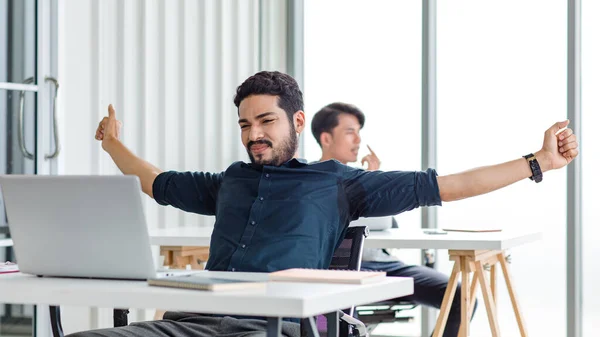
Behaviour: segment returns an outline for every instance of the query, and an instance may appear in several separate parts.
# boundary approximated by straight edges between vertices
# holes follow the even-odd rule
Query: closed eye
[[[247,128],[250,126],[248,125],[240,125],[240,128],[243,129]]]
[[[274,121],[274,119],[267,119],[263,120],[263,123],[266,124]]]

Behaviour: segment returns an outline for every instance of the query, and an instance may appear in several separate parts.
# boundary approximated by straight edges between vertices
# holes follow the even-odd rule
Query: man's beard
[[[296,152],[298,145],[298,139],[295,132],[292,127],[288,139],[284,140],[282,144],[279,149],[274,149],[271,141],[267,140],[250,141],[247,145],[246,149],[252,164],[259,165],[278,166],[284,163],[293,158]],[[265,160],[261,159],[262,154],[257,155],[258,159],[254,157],[251,151],[251,147],[254,145],[258,145],[263,144],[273,149],[272,154],[272,158],[269,160]]]

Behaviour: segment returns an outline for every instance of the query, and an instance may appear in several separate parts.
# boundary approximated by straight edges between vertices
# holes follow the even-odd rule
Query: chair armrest
[[[369,337],[365,324],[361,321],[347,314],[340,310],[339,312],[340,316],[340,319],[352,326],[358,331],[360,337]]]
[[[113,326],[116,327],[120,327],[127,326],[128,324],[128,316],[129,310],[127,309],[115,309],[117,308],[113,309]]]
[[[50,315],[50,319],[53,337],[64,337],[63,328],[62,329],[60,310],[60,306],[49,306]]]

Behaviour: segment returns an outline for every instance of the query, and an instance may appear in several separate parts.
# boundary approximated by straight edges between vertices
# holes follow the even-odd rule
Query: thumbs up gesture
[[[119,140],[122,123],[116,119],[116,113],[111,103],[108,107],[108,117],[104,117],[100,122],[96,131],[95,138],[100,141],[102,141],[102,146],[105,151],[107,148],[107,144],[115,140]]]

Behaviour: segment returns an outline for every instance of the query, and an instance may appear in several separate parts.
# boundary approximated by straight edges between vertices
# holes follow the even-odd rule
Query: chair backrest
[[[334,253],[329,269],[356,270],[360,270],[363,250],[364,240],[368,235],[369,233],[368,227],[364,226],[356,226],[347,228],[344,238]]]
[[[368,226],[356,226],[347,228],[344,238],[334,253],[329,269],[340,270],[360,270],[363,250],[364,240],[369,234]],[[317,330],[321,336],[325,336],[327,329],[327,321],[325,317],[321,315],[316,317]],[[340,336],[348,336],[348,329],[347,324],[342,323],[340,326]],[[352,317],[353,313],[354,307],[342,311]]]

